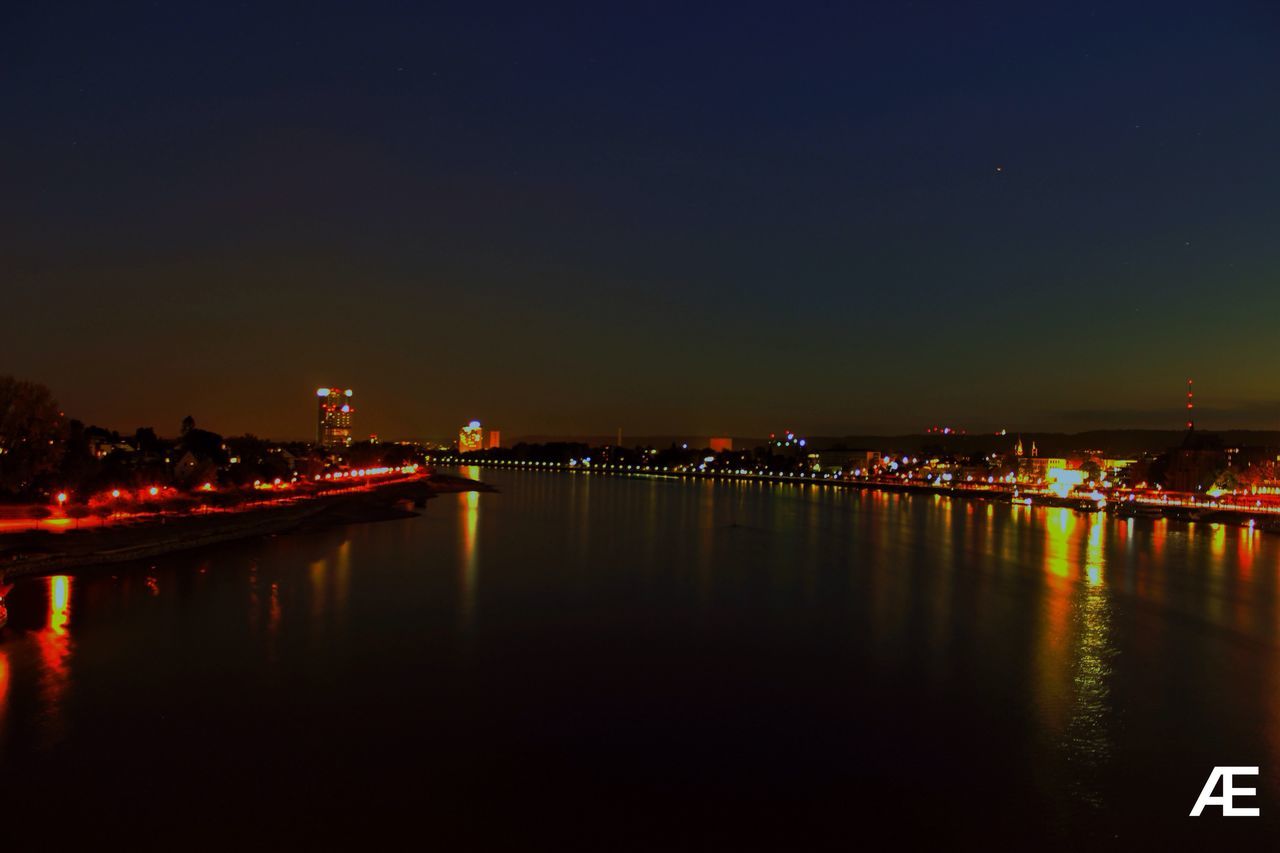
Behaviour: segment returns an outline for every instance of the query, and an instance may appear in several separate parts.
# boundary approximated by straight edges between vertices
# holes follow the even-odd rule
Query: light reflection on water
[[[48,606],[46,626],[35,634],[41,663],[40,686],[44,743],[53,745],[62,739],[65,733],[63,707],[69,684],[69,673],[73,645],[70,633],[72,578],[62,575],[45,578],[48,588]]]
[[[1082,516],[1066,509],[1044,509],[1044,564],[1047,575],[1046,616],[1042,632],[1042,649],[1037,665],[1040,681],[1043,736],[1058,747],[1059,761],[1071,769],[1057,771],[1070,781],[1072,796],[1094,808],[1103,806],[1103,796],[1097,784],[1097,776],[1112,758],[1115,718],[1111,700],[1112,662],[1117,652],[1112,641],[1112,592],[1107,585],[1112,572],[1107,556],[1112,551],[1121,555],[1131,540],[1131,520],[1117,522],[1101,514]]]
[[[479,565],[478,544],[478,528],[480,508],[480,494],[475,492],[458,492],[457,499],[461,509],[459,515],[461,543],[460,584],[460,627],[466,633],[474,624]],[[472,479],[480,479],[479,467],[469,466],[461,469],[462,476]]]
[[[8,655],[3,646],[0,644],[0,745],[5,740],[5,724],[7,713],[10,674],[10,667]]]
[[[1083,587],[1078,586],[1074,617],[1076,641],[1071,652],[1074,697],[1066,733],[1066,758],[1085,771],[1072,777],[1077,795],[1095,806],[1103,804],[1101,796],[1089,776],[1105,765],[1111,755],[1111,742],[1108,724],[1111,716],[1110,696],[1111,660],[1115,653],[1110,641],[1111,610],[1108,592],[1103,583],[1105,569],[1102,537],[1108,523],[1100,514],[1089,517],[1084,561],[1085,583]]]
[[[352,568],[351,563],[351,540],[344,537],[342,543],[337,547],[334,559],[334,572],[333,593],[335,616],[338,623],[345,626],[347,621]]]

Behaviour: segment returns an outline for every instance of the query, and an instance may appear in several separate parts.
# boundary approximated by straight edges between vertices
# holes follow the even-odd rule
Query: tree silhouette
[[[135,443],[138,450],[145,452],[151,452],[159,450],[162,445],[153,427],[139,427],[135,432]]]
[[[64,451],[65,423],[49,389],[43,385],[16,379],[11,376],[0,376],[0,490],[14,495],[31,491],[38,479],[55,471]]]

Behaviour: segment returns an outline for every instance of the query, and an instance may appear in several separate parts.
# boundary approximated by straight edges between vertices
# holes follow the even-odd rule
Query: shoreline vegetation
[[[410,518],[421,514],[415,511],[438,494],[474,491],[497,491],[486,483],[451,475],[434,474],[406,481],[402,480],[351,492],[305,498],[289,503],[223,513],[170,515],[160,514],[131,522],[54,533],[43,529],[9,533],[0,536],[0,581],[141,560],[215,544],[266,535],[322,529],[333,526]]]

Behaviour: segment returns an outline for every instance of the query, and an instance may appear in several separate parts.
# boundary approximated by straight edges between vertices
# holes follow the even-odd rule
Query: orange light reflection
[[[473,623],[478,569],[477,540],[479,505],[479,494],[475,492],[458,493],[461,510],[460,518],[461,524],[462,552],[460,588],[461,594],[460,614],[463,628],[468,630]],[[474,478],[476,474],[468,474]]]
[[[68,576],[53,576],[48,578],[48,611],[46,627],[34,635],[42,666],[39,682],[41,698],[44,706],[45,733],[50,745],[61,740],[63,732],[63,704],[68,684],[69,671],[68,662],[72,650],[69,630],[71,611],[71,597],[72,579]]]

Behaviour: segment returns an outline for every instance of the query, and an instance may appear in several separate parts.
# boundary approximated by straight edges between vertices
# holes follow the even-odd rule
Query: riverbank
[[[1280,516],[1274,508],[1253,508],[1200,499],[1190,504],[1171,493],[1165,493],[1163,500],[1130,499],[1127,492],[1123,497],[1109,496],[1104,501],[1088,495],[1061,496],[1047,491],[1016,491],[1009,486],[969,484],[936,485],[920,482],[887,481],[863,478],[851,479],[814,473],[802,474],[740,473],[720,471],[689,471],[657,470],[639,467],[600,465],[588,467],[546,462],[461,462],[450,459],[442,461],[466,467],[552,472],[583,476],[641,477],[661,479],[706,480],[838,488],[920,495],[1012,504],[1020,506],[1065,508],[1084,514],[1103,512],[1123,518],[1143,518],[1188,523],[1224,524],[1280,534]]]
[[[437,494],[473,491],[494,491],[486,483],[461,477],[439,474],[392,482],[359,490],[237,511],[194,514],[161,514],[94,528],[53,533],[42,529],[0,536],[0,579],[68,572],[77,569],[133,561],[258,536],[314,530],[332,526],[410,518],[420,514],[415,511]]]

